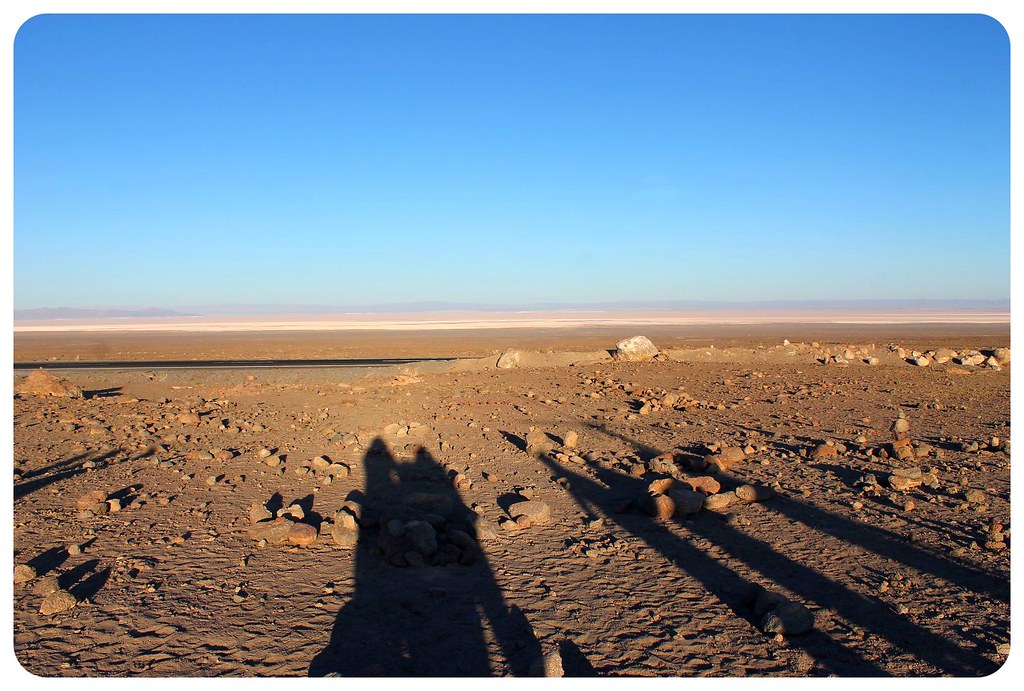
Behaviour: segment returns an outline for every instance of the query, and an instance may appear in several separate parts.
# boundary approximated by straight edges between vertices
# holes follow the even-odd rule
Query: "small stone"
[[[770,487],[762,485],[745,484],[735,490],[735,496],[745,502],[750,503],[766,501],[772,499],[775,495],[774,490]]]
[[[75,607],[78,603],[76,598],[69,592],[62,589],[58,589],[45,597],[40,607],[40,613],[46,616],[49,616],[67,611]]]
[[[710,511],[722,511],[730,505],[735,495],[733,492],[728,492],[723,494],[708,495],[704,501],[704,508]]]
[[[316,541],[317,535],[317,529],[313,526],[305,523],[297,522],[293,522],[290,527],[288,535],[288,541],[299,546],[307,546],[312,544]]]
[[[691,490],[709,495],[717,494],[721,489],[721,484],[714,478],[710,476],[700,476],[682,479],[682,483],[689,486]]]
[[[265,459],[271,456],[272,454],[271,450],[265,447],[263,447],[258,450],[257,455],[258,459]]]
[[[280,545],[288,542],[292,524],[292,522],[283,518],[277,518],[271,521],[264,521],[256,524],[250,528],[250,536],[257,541],[264,540],[269,544],[274,545]]]
[[[720,472],[728,471],[732,467],[746,459],[743,449],[739,447],[726,446],[722,448],[716,453],[706,457],[706,461]]]
[[[56,576],[45,576],[38,581],[33,588],[33,592],[37,595],[44,596],[51,594],[59,589],[59,583]]]
[[[549,522],[551,514],[550,507],[543,501],[534,499],[512,504],[509,508],[509,514],[513,519],[517,519],[521,516],[528,516],[532,525],[542,525]]]
[[[106,502],[107,494],[103,491],[93,490],[81,496],[77,500],[76,505],[79,510],[92,510],[95,506]]]
[[[354,549],[358,542],[358,531],[347,529],[335,523],[331,529],[331,536],[334,544],[344,549]]]
[[[406,523],[404,534],[414,550],[424,557],[429,557],[435,553],[438,549],[437,534],[434,528],[428,522],[415,520]]]
[[[273,514],[263,505],[258,503],[253,503],[249,508],[249,516],[251,523],[255,524],[265,520],[269,520],[273,518]]]
[[[899,418],[895,420],[891,428],[894,433],[901,434],[909,432],[910,426],[909,420],[905,418]]]
[[[24,584],[36,578],[37,574],[35,568],[26,564],[17,564],[14,568],[13,577],[14,575],[14,583],[18,585]]]
[[[667,494],[672,489],[675,484],[675,480],[671,478],[660,478],[651,482],[648,487],[648,492],[651,494]]]
[[[667,520],[672,518],[675,514],[675,503],[670,497],[662,494],[655,494],[647,497],[646,505],[648,513],[652,516],[660,520]]]
[[[559,650],[554,650],[534,660],[529,670],[529,677],[544,677],[561,678],[565,676],[562,659]]]
[[[837,447],[835,445],[826,443],[818,446],[811,452],[811,459],[818,460],[837,457],[839,454]]]
[[[975,489],[971,489],[964,492],[964,496],[967,501],[972,504],[985,504],[988,502],[988,498],[986,494],[980,490]]]
[[[195,413],[190,411],[180,413],[177,417],[177,422],[184,424],[190,424],[194,425],[199,424],[200,420],[199,416]]]
[[[791,601],[785,601],[767,614],[762,621],[761,628],[765,633],[774,634],[797,635],[806,634],[814,628],[814,616],[804,605]]]
[[[675,512],[677,516],[690,515],[698,513],[704,506],[706,495],[700,492],[684,489],[678,489],[669,491],[669,496],[672,500],[675,506]]]
[[[577,432],[573,430],[569,430],[565,435],[563,439],[563,446],[566,448],[573,449],[577,447],[579,436]]]

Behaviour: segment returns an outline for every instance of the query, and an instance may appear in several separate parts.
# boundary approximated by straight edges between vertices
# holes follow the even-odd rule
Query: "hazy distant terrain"
[[[177,308],[119,309],[45,308],[14,311],[15,330],[201,330],[345,330],[371,328],[407,329],[438,328],[552,327],[620,324],[811,323],[1001,323],[1010,321],[1008,300],[914,300],[824,301],[799,301],[729,302],[687,301],[644,301],[609,303],[538,303],[518,305],[501,305],[443,302],[426,302],[346,307],[315,305],[228,305]]]

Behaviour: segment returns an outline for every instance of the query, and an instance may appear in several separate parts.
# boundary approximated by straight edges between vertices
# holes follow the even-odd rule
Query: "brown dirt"
[[[785,331],[784,337],[827,344],[876,343],[881,364],[821,365],[814,348],[780,349],[774,332],[678,335],[666,346],[717,345],[673,352],[675,361],[636,363],[606,361],[510,370],[378,372],[368,379],[350,370],[70,372],[87,397],[76,401],[28,397],[14,400],[14,562],[33,565],[38,577],[14,588],[14,643],[18,660],[32,673],[50,676],[385,675],[524,674],[542,654],[560,649],[566,674],[708,676],[976,676],[991,673],[1006,659],[996,648],[1009,642],[1009,550],[984,546],[993,521],[1009,534],[1009,454],[986,448],[990,437],[1010,438],[1010,371],[942,365],[917,368],[890,355],[882,344],[989,348],[1008,345],[1007,329],[855,330],[840,333]],[[388,507],[424,490],[447,497],[470,524],[484,519],[498,531],[471,565],[395,567],[373,551],[379,529],[364,525],[355,550],[336,547],[325,529],[311,546],[259,546],[250,536],[249,505],[299,500],[311,525],[331,517],[354,490],[372,507]],[[448,355],[453,343],[471,353],[534,344],[565,346],[567,336],[522,333],[501,343],[498,334],[420,348],[411,336],[334,347],[317,335],[283,341],[171,340],[112,344],[104,357],[248,357],[272,343],[294,357]],[[718,476],[724,493],[744,484],[775,487],[776,498],[659,522],[640,509],[662,452],[673,452],[682,477],[693,475],[687,465],[713,444],[755,448],[754,454]],[[811,634],[774,637],[761,632],[751,597],[758,585],[809,607],[816,621]],[[929,444],[941,454],[902,464],[879,457],[899,408],[910,419],[912,440]],[[872,472],[884,488],[890,471],[905,464],[935,471],[939,486],[864,493],[861,476]],[[566,432],[578,431],[577,461],[527,455],[524,442],[532,425],[546,432],[557,453]],[[550,506],[551,519],[512,532],[497,526],[526,494]],[[19,359],[90,354],[85,341],[45,343],[17,339]],[[53,576],[81,602],[69,611],[42,616],[43,580]],[[351,467],[351,476],[331,482],[294,471],[320,454]],[[125,508],[96,516],[79,515],[77,499],[97,489]],[[583,335],[572,350],[612,347],[622,332]],[[263,445],[283,455],[283,476],[256,456]],[[643,402],[679,393],[679,403],[640,415]],[[425,437],[383,431],[388,424],[428,426]],[[810,456],[827,439],[848,447],[837,455]],[[202,460],[196,451],[234,450],[231,460]],[[199,413],[199,425],[177,421],[180,411]],[[979,490],[984,503],[967,502],[968,490]]]

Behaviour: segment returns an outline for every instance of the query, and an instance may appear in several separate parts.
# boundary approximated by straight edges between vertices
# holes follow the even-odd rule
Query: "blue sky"
[[[1002,26],[986,16],[43,16],[23,25],[15,44],[15,307],[136,307],[242,303],[359,304],[435,300],[523,304],[537,301],[870,299],[889,298],[1009,298],[1009,43]]]

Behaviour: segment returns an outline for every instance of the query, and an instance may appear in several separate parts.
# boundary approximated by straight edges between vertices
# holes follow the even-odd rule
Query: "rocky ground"
[[[972,342],[960,339],[908,344],[809,342],[664,350],[653,360],[639,343],[635,361],[598,351],[573,355],[522,351],[450,365],[362,373],[351,370],[77,371],[64,382],[15,379],[14,424],[14,639],[17,658],[30,673],[49,676],[385,675],[976,676],[993,673],[1007,657],[1009,638],[1010,367],[1007,340]]]

